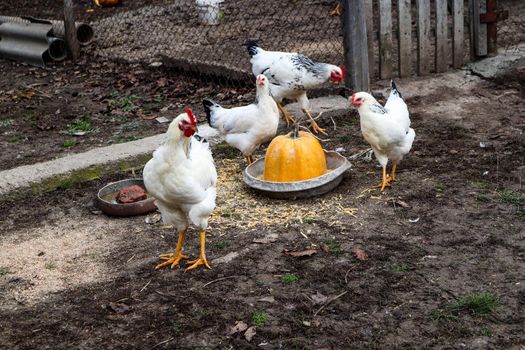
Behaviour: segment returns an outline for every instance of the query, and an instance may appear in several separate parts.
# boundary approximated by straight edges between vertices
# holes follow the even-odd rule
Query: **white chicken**
[[[225,138],[227,143],[241,151],[250,165],[253,161],[252,154],[261,144],[272,139],[276,135],[279,119],[279,111],[276,103],[270,95],[268,80],[264,75],[258,75],[256,81],[256,99],[254,103],[246,106],[237,107],[229,109],[224,108],[212,100],[204,99],[203,102],[209,125],[213,128],[217,129]]]
[[[263,74],[269,79],[270,85],[270,93],[275,100],[287,123],[294,122],[294,118],[282,107],[282,100],[285,98],[298,101],[303,112],[311,120],[311,127],[313,131],[325,134],[325,130],[319,127],[312,116],[309,111],[310,105],[306,94],[306,90],[318,87],[328,81],[338,84],[345,78],[345,68],[325,63],[317,63],[306,56],[298,53],[293,53],[273,51],[267,51],[258,46],[257,42],[248,40],[245,44],[251,57],[252,71],[254,75]]]
[[[415,137],[415,130],[409,127],[411,123],[407,106],[398,90],[394,81],[392,79],[391,84],[391,91],[388,99],[383,108],[373,96],[365,92],[360,92],[356,93],[351,96],[351,102],[357,109],[359,113],[362,134],[366,140],[371,146],[378,161],[383,169],[382,182],[378,186],[383,191],[385,187],[390,186],[391,182],[396,180],[395,175],[397,165],[410,150]],[[389,159],[393,162],[391,175],[386,176],[386,167]]]
[[[200,255],[198,259],[188,262],[189,266],[186,270],[191,270],[201,265],[210,268],[206,258],[205,245],[206,230],[208,226],[208,219],[215,207],[217,173],[208,143],[203,139],[198,140],[196,136],[197,120],[188,107],[185,113],[181,114],[171,122],[167,130],[165,143],[153,153],[153,157],[145,166],[143,172],[144,183],[147,190],[156,200],[155,202],[162,215],[163,223],[170,225],[174,225],[179,233],[178,241],[174,254],[161,254],[160,259],[165,261],[157,265],[156,269],[169,265],[173,268],[177,266],[181,260],[189,257],[182,254],[182,247],[188,227],[193,223],[200,231]]]

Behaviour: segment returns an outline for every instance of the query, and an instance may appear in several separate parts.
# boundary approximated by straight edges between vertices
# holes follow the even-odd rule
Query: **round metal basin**
[[[115,198],[118,192],[123,188],[134,185],[137,185],[145,189],[145,187],[142,179],[138,178],[134,179],[128,179],[110,183],[100,189],[97,195],[97,206],[105,213],[114,216],[131,216],[143,214],[156,210],[156,207],[154,203],[154,198],[148,195],[147,199],[131,203],[118,203]]]
[[[320,195],[329,192],[339,185],[343,177],[344,172],[351,167],[350,162],[344,157],[338,153],[333,151],[325,151],[327,167],[330,171],[321,176],[307,180],[291,182],[278,182],[266,181],[261,179],[264,171],[264,158],[258,160],[251,164],[244,170],[243,175],[244,182],[250,187],[272,198],[281,199],[295,199],[306,198]]]

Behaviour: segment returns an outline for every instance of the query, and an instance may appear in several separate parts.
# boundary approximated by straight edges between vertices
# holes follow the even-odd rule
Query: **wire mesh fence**
[[[161,64],[207,80],[218,78],[240,85],[253,83],[248,52],[242,45],[247,39],[257,39],[262,47],[269,50],[300,52],[315,60],[342,66],[344,59],[341,18],[333,11],[339,0],[291,0],[287,1],[275,0],[260,1],[256,0],[121,0],[117,6],[97,6],[93,0],[75,0],[76,21],[91,24],[95,34],[95,39],[88,48],[83,49],[85,55],[91,55],[98,58],[157,66]],[[61,19],[63,14],[63,1],[30,0],[17,2],[13,5],[0,5],[0,16],[29,16],[48,19]]]

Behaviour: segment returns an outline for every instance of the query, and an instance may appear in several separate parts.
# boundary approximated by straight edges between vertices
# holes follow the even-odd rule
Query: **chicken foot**
[[[391,176],[390,174],[391,180],[392,181],[396,181],[395,174],[397,166],[397,163],[394,162],[392,167]]]
[[[282,113],[288,128],[292,123],[292,126],[295,122],[295,119],[291,114],[286,111],[281,103],[277,103],[278,108],[281,112]]]
[[[207,261],[205,251],[205,243],[206,235],[205,230],[201,230],[200,233],[200,254],[199,258],[191,261],[188,261],[187,264],[193,264],[187,268],[186,271],[195,269],[196,268],[200,265],[204,265],[206,268],[211,269],[210,265]]]
[[[309,118],[311,122],[310,125],[311,129],[316,133],[321,133],[325,135],[327,135],[327,134],[323,128],[319,127],[319,126],[314,119],[308,110],[304,109],[302,109],[303,113]]]
[[[383,191],[385,187],[389,187],[392,185],[390,184],[393,180],[393,179],[389,174],[387,177],[386,170],[386,166],[384,166],[383,169],[382,182],[375,187],[377,187],[381,188],[381,191]],[[393,170],[395,169],[394,167]]]
[[[182,254],[182,246],[184,242],[186,230],[182,230],[179,234],[177,245],[174,253],[170,254],[162,254],[158,257],[165,262],[156,265],[155,270],[169,265],[173,268],[177,266],[182,259],[186,259],[189,257]]]
[[[254,162],[253,157],[252,155],[248,156],[245,156],[246,161],[248,165],[252,164]]]

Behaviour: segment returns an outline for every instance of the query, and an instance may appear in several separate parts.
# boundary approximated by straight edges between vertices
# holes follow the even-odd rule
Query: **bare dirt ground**
[[[375,162],[359,158],[336,190],[319,198],[293,202],[269,200],[247,189],[241,181],[242,157],[222,144],[214,148],[219,174],[218,206],[211,221],[207,252],[214,269],[186,272],[181,269],[154,271],[158,254],[172,250],[177,236],[172,229],[144,222],[145,216],[121,219],[107,217],[93,209],[93,195],[101,185],[126,175],[102,179],[18,202],[1,201],[0,312],[0,342],[10,349],[104,348],[109,349],[351,349],[355,348],[521,349],[525,346],[525,195],[521,186],[525,170],[524,72],[492,83],[461,72],[422,79],[406,79],[398,82],[412,113],[413,126],[417,135],[412,152],[400,166],[399,181],[382,194],[369,188],[379,181],[380,171]],[[325,148],[343,147],[347,156],[365,149],[355,112],[336,120]],[[249,342],[242,333],[228,334],[238,320],[256,328],[256,335]],[[198,246],[197,234],[191,232],[185,250],[195,256]],[[485,292],[484,310],[464,300]],[[283,252],[316,249],[313,256],[297,258]],[[367,253],[368,258],[360,261],[358,248]]]

